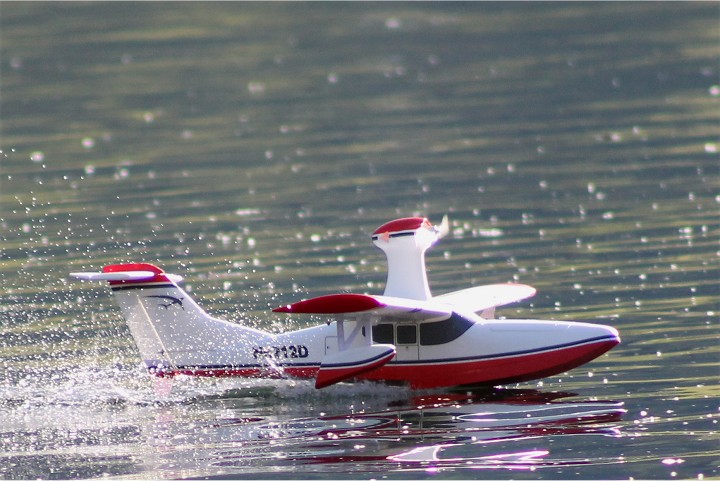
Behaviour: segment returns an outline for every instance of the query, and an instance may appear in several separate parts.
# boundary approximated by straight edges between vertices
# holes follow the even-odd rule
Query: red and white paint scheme
[[[79,279],[108,281],[148,370],[158,376],[190,375],[201,376],[288,377],[314,380],[317,388],[353,379],[405,384],[413,388],[496,385],[532,380],[564,372],[598,357],[620,342],[618,331],[611,326],[567,321],[495,319],[495,308],[534,296],[535,288],[520,284],[497,284],[474,287],[437,296],[431,296],[425,269],[425,251],[449,231],[447,217],[436,227],[425,218],[411,217],[388,222],[373,232],[372,241],[386,254],[388,266],[387,282],[383,295],[343,293],[317,297],[277,308],[273,312],[296,314],[317,314],[329,316],[327,324],[280,334],[273,334],[211,317],[181,288],[181,278],[150,264],[120,264],[106,266],[102,272],[79,272],[70,274]]]

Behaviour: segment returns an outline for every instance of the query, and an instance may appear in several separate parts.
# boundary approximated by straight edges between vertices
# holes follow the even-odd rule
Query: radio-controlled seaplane
[[[474,287],[436,296],[431,296],[425,268],[425,251],[450,230],[446,216],[438,227],[420,216],[394,220],[383,225],[372,234],[372,242],[386,254],[388,271],[384,295],[341,293],[312,298],[276,308],[276,313],[328,315],[327,324],[280,334],[274,334],[211,317],[181,287],[181,278],[150,264],[110,264],[100,272],[79,272],[70,274],[78,279],[108,281],[148,371],[157,376],[230,376],[314,379],[318,389],[346,380],[369,380],[408,385],[412,388],[432,388],[458,386],[493,386],[542,378],[570,370],[600,356],[620,342],[618,331],[612,327],[588,323],[547,320],[495,319],[495,308],[534,296],[535,288],[520,284],[497,284]]]

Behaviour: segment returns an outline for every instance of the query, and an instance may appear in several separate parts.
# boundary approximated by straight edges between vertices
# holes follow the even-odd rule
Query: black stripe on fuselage
[[[322,368],[334,369],[338,368],[360,366],[372,363],[383,358],[388,356],[392,351],[388,350],[372,358],[358,361],[341,363],[322,365]]]
[[[393,365],[420,364],[436,364],[485,360],[498,359],[552,351],[564,349],[604,341],[617,340],[617,337],[610,335],[606,335],[579,341],[544,347],[519,351],[508,352],[485,355],[462,357],[437,359],[433,360],[408,360],[398,361],[394,360],[389,363]]]
[[[173,283],[159,283],[157,284],[140,284],[128,285],[112,286],[111,289],[112,291],[131,290],[139,289],[158,288],[172,288],[176,287]]]

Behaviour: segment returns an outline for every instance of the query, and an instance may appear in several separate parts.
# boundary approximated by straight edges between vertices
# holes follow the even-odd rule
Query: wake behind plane
[[[388,267],[386,287],[382,295],[342,293],[311,298],[273,309],[275,313],[327,315],[328,323],[304,329],[275,334],[215,318],[206,313],[181,286],[182,277],[167,273],[153,264],[137,263],[108,265],[100,272],[77,272],[70,275],[79,279],[107,281],[121,310],[146,367],[151,374],[162,377],[181,375],[215,377],[237,376],[246,377],[293,378],[314,380],[317,389],[347,380],[367,380],[406,385],[414,389],[462,386],[492,386],[533,380],[561,373],[586,363],[605,353],[620,342],[618,331],[610,326],[580,322],[545,320],[497,319],[495,309],[534,296],[535,288],[521,284],[496,284],[473,287],[437,296],[431,295],[425,267],[425,252],[448,232],[447,217],[437,227],[421,216],[395,219],[379,227],[371,236],[373,244],[385,252]]]

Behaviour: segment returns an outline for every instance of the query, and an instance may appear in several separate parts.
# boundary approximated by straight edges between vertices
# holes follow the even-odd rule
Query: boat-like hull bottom
[[[379,368],[358,376],[355,380],[366,380],[407,385],[414,389],[424,389],[461,386],[494,386],[528,381],[547,377],[562,373],[586,363],[600,356],[618,344],[619,340],[615,338],[607,338],[583,344],[537,352],[471,359],[403,362],[393,361]],[[180,375],[208,377],[282,378],[313,379],[317,377],[320,365],[290,366],[286,365],[270,368],[263,366],[181,366],[171,369],[151,369],[151,373],[162,377]]]

